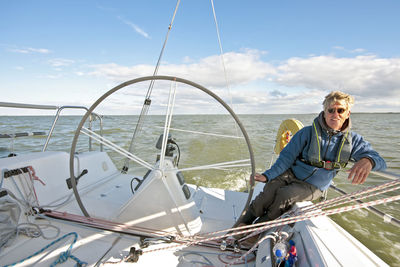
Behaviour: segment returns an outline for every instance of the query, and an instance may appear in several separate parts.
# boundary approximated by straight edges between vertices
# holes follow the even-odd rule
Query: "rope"
[[[332,199],[321,202],[314,205],[307,206],[302,208],[304,210],[310,209],[310,211],[313,210],[321,208],[327,208],[333,206],[334,206],[335,203],[344,204],[354,200],[357,200],[377,195],[398,189],[398,187],[395,187],[391,189],[387,189],[383,190],[385,188],[386,188],[400,184],[400,180],[395,180],[393,181],[387,182],[377,186],[373,186],[350,193],[346,195],[337,197]],[[369,194],[375,191],[380,191],[378,190],[382,190],[381,192],[377,192],[372,194]],[[349,200],[341,203],[339,202],[346,199],[348,199]],[[365,196],[362,195],[367,195]]]
[[[43,213],[49,217],[59,219],[75,222],[78,222],[86,224],[96,228],[104,229],[116,232],[135,235],[139,235],[140,232],[143,235],[147,235],[150,237],[158,238],[163,237],[171,237],[172,233],[161,230],[159,230],[148,228],[119,223],[97,218],[86,217],[86,216],[72,214],[64,212],[54,211],[47,211]]]
[[[164,168],[165,152],[166,150],[168,137],[171,123],[173,114],[173,110],[175,105],[176,91],[177,85],[175,80],[174,84],[175,86],[173,87],[171,82],[170,90],[168,100],[167,110],[166,113],[164,129],[163,136],[161,153],[160,158],[159,167],[162,171]]]
[[[220,37],[219,29],[214,6],[213,0],[211,0],[211,4],[216,28],[218,42],[220,50],[221,62],[223,66],[224,76],[226,84],[230,97],[231,107],[232,105],[232,99],[230,91],[230,87],[229,82],[227,77],[227,73],[224,60],[221,38]]]
[[[131,140],[130,146],[128,151],[132,153],[133,151],[134,146],[134,142],[136,138],[136,135],[140,133],[141,131],[142,126],[144,122],[144,119],[148,113],[148,110],[151,103],[151,99],[150,99],[152,91],[154,86],[155,81],[154,79],[150,81],[150,83],[140,115]],[[176,5],[174,11],[171,21],[169,25],[165,40],[158,59],[157,62],[156,66],[153,73],[153,77],[157,75],[158,71],[161,61],[169,36],[176,15],[180,2],[180,0],[178,0]],[[124,165],[122,169],[122,171],[126,173],[128,171],[129,165],[129,158],[128,156],[125,160]]]
[[[50,243],[38,251],[31,255],[17,262],[10,264],[4,266],[4,267],[13,266],[17,264],[19,264],[38,255],[57,243],[66,238],[70,236],[74,236],[73,240],[68,249],[60,254],[58,259],[49,266],[53,267],[58,264],[60,264],[66,261],[70,258],[77,262],[76,266],[85,266],[88,264],[87,263],[80,260],[76,257],[71,254],[71,251],[73,246],[76,242],[78,236],[76,232],[70,232],[72,233],[65,234],[65,235]]]
[[[215,169],[222,168],[230,168],[237,167],[250,166],[250,163],[242,164],[235,164],[238,163],[242,163],[250,161],[248,160],[250,159],[245,159],[243,160],[239,160],[227,162],[218,163],[207,165],[205,165],[193,167],[183,168],[179,170],[182,171],[199,170],[208,169],[212,169],[217,168]]]
[[[36,224],[29,221],[29,217],[27,217],[28,222],[24,223],[19,223],[14,227],[7,229],[7,231],[11,230],[11,234],[6,237],[6,240],[1,240],[1,244],[0,247],[5,246],[3,245],[10,246],[14,243],[17,237],[22,234],[28,237],[33,238],[37,238],[42,236],[43,238],[48,240],[56,238],[60,234],[60,229],[56,226],[49,224]],[[37,214],[36,215],[31,203],[25,199],[18,199],[10,190],[6,190],[7,194],[26,210],[23,212],[26,216],[30,215],[34,217],[41,216]],[[53,228],[57,231],[54,236],[46,236],[41,229],[46,227],[49,228]],[[17,190],[21,193],[17,185],[13,179],[13,177],[11,177]],[[20,196],[24,198],[23,194]]]
[[[296,213],[293,212],[288,215],[299,215],[303,213],[313,213],[318,209],[335,207],[334,203],[338,203],[335,205],[340,205],[345,204],[351,201],[365,198],[392,191],[398,189],[398,187],[383,190],[381,189],[399,184],[400,184],[400,180],[395,181],[391,181],[378,186],[372,186],[352,193],[345,196],[341,196],[336,198],[320,202],[320,203],[307,206],[298,209]],[[251,225],[248,225],[236,228],[207,233],[201,236],[209,236],[222,233],[229,231],[239,230],[244,229],[253,228],[255,224]],[[362,196],[362,195],[370,193],[374,191],[379,191],[377,190],[381,190],[381,192],[377,192],[366,196]],[[281,218],[282,222],[290,218]],[[338,202],[345,199],[349,199],[348,201]],[[240,233],[234,233],[237,234],[242,234]]]
[[[203,132],[187,130],[174,128],[170,128],[170,130],[177,131],[177,132],[181,132],[192,133],[201,135],[212,136],[228,138],[239,139],[244,139],[244,137],[242,136],[236,136],[220,134],[212,133]],[[153,126],[156,128],[163,128],[165,127],[157,126]]]
[[[207,235],[218,234],[216,233],[226,232],[234,230],[235,232],[230,232],[227,234],[207,238],[203,238],[199,236],[192,237],[192,239],[197,238],[197,240],[189,241],[185,243],[162,248],[153,249],[142,252],[144,253],[148,253],[168,249],[199,244],[199,243],[221,239],[234,235],[244,234],[252,232],[256,230],[261,232],[273,227],[294,223],[301,221],[307,220],[318,217],[331,215],[339,213],[346,212],[363,208],[370,206],[386,203],[394,201],[400,200],[400,195],[396,195],[398,196],[389,197],[368,202],[355,205],[342,207],[325,211],[315,212],[303,212],[296,216],[269,221],[225,230],[211,233]],[[248,229],[244,230],[241,229]],[[236,230],[243,230],[239,231]]]

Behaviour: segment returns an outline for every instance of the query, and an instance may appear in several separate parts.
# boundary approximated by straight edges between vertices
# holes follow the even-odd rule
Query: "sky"
[[[316,113],[321,110],[324,96],[333,90],[343,91],[356,97],[352,112],[400,112],[400,0],[334,0],[287,0],[283,1],[261,0],[248,1],[228,0],[181,0],[179,4],[162,57],[158,74],[188,79],[205,87],[219,95],[231,105],[237,114],[283,114]],[[53,0],[0,0],[0,102],[27,103],[33,104],[89,106],[110,89],[122,83],[139,77],[152,75],[165,40],[178,0],[148,0],[144,1],[126,0],[103,1]],[[127,114],[140,110],[148,86],[142,86],[139,93],[116,94],[104,103],[103,112],[113,114]],[[188,112],[202,112],[189,107],[202,104],[203,98],[190,90],[181,95],[185,99],[180,110],[187,108]],[[15,115],[25,111],[0,107],[0,115]],[[212,7],[213,2],[221,45],[220,47]],[[136,99],[128,101],[128,94]],[[30,114],[43,114],[35,110]]]

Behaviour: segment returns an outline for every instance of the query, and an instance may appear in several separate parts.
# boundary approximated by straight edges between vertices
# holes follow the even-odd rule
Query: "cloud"
[[[95,70],[91,72],[90,71],[90,75],[100,76],[101,77],[105,77],[108,79],[118,82],[129,80],[142,76],[146,76],[151,75],[154,71],[154,66],[150,65],[144,65],[144,64],[132,66],[133,67],[122,66],[115,63],[109,63],[107,64],[98,64],[90,66]]]
[[[227,72],[228,80],[231,88],[230,95],[226,94],[226,83],[220,56],[210,56],[196,61],[185,57],[180,64],[171,64],[165,63],[160,66],[158,75],[168,75],[184,78],[198,83],[215,92],[229,103],[233,103],[238,113],[315,113],[320,110],[323,97],[332,90],[342,90],[355,96],[356,100],[355,111],[371,111],[371,107],[375,107],[377,111],[383,112],[392,111],[400,111],[400,58],[381,58],[375,55],[348,57],[322,56],[296,57],[274,64],[267,62],[261,56],[265,53],[257,50],[249,50],[241,52],[230,52],[223,55]],[[94,70],[89,74],[104,77],[118,83],[139,77],[153,75],[154,65],[146,65],[122,66],[114,63],[89,66]],[[182,106],[199,103],[201,107],[206,107],[202,98],[192,93],[182,94]]]
[[[373,96],[380,97],[384,96],[393,97],[399,97],[400,93],[400,58],[379,58],[372,55],[370,56],[359,56],[351,58],[341,58],[330,56],[319,56],[307,58],[291,58],[286,62],[277,67],[277,74],[274,79],[275,83],[290,87],[303,87],[311,89],[327,90],[340,89],[344,90],[349,93],[360,96]]]
[[[41,54],[47,54],[51,53],[51,51],[47,49],[41,48],[33,48],[27,47],[29,48],[20,48],[10,49],[11,52],[19,53],[24,54],[38,53]]]
[[[129,26],[133,29],[139,34],[148,39],[151,39],[148,33],[147,33],[142,29],[138,26],[130,21],[125,19],[120,16],[116,17],[125,24]]]
[[[226,87],[226,82],[223,70],[220,56],[210,56],[195,62],[185,64],[188,59],[184,58],[185,63],[181,64],[162,64],[159,69],[158,75],[170,75],[191,80],[205,86],[220,87]],[[275,70],[273,66],[260,60],[260,58],[263,52],[254,50],[249,50],[242,53],[230,52],[223,55],[229,83],[233,85],[243,84],[264,78],[271,74],[275,74]],[[120,82],[143,76],[152,75],[154,71],[154,65],[137,65],[129,67],[125,66],[121,66],[114,63],[106,64],[92,65],[94,71],[90,74],[100,76],[104,76],[112,80]]]
[[[334,49],[342,51],[349,53],[365,53],[366,51],[365,49],[361,48],[351,49],[347,49],[341,46],[337,46],[333,47]]]
[[[59,67],[68,66],[74,63],[75,62],[74,60],[59,58],[53,58],[55,59],[51,59],[48,61],[50,65],[52,65],[54,67]]]

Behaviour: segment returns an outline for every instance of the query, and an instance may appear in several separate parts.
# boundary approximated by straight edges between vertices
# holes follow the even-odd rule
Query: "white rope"
[[[175,104],[176,90],[177,85],[175,81],[174,84],[174,88],[172,85],[172,81],[171,83],[170,90],[169,94],[168,103],[166,114],[163,138],[160,161],[159,166],[162,171],[164,168],[165,153],[168,139],[170,125],[172,120],[173,110]]]
[[[230,231],[238,231],[236,230],[255,228],[261,225],[269,225],[273,223],[286,222],[295,218],[307,216],[311,217],[315,215],[319,216],[320,213],[325,213],[338,210],[339,212],[331,213],[334,214],[339,213],[340,210],[349,211],[345,208],[352,207],[357,207],[354,209],[363,208],[366,203],[361,203],[362,206],[357,205],[355,206],[346,206],[341,208],[331,209],[326,211],[321,209],[333,208],[331,206],[337,206],[345,204],[350,201],[362,199],[368,197],[370,197],[385,193],[399,189],[397,187],[391,188],[387,188],[379,192],[365,196],[361,196],[364,194],[370,193],[372,189],[380,190],[385,187],[393,186],[398,184],[398,181],[393,181],[382,185],[368,188],[356,192],[352,195],[343,196],[329,200],[324,201],[317,204],[313,204],[306,206],[300,208],[296,210],[289,213],[284,214],[285,217],[280,217],[272,221],[263,222],[258,224],[253,224],[240,227],[222,230],[214,232],[207,233],[203,233],[202,237],[214,235]],[[373,203],[370,205],[375,205],[380,204],[385,201],[389,202],[398,200],[399,195],[393,198],[381,199],[369,202],[367,203]],[[349,201],[338,202],[345,197],[352,197]],[[251,232],[251,230],[247,231],[234,233],[234,235]],[[260,228],[260,233],[265,229]],[[279,225],[289,224],[287,223],[283,223]],[[325,215],[331,215],[330,213]],[[278,225],[272,225],[275,226],[280,226]],[[247,238],[251,236],[245,237]]]
[[[104,145],[108,147],[122,155],[136,162],[142,166],[152,171],[153,167],[153,166],[136,156],[122,148],[113,143],[105,138],[90,130],[84,127],[82,127],[81,132],[82,133],[90,137]]]
[[[351,193],[331,199],[315,204],[308,205],[301,208],[302,211],[308,211],[317,209],[322,208],[326,208],[337,205],[345,204],[349,202],[354,201],[360,200],[365,198],[393,191],[398,189],[398,187],[390,188],[399,184],[400,180],[398,179],[393,181],[387,182],[380,185],[375,186],[371,186]],[[372,192],[382,190],[379,192],[372,193]]]
[[[172,28],[173,24],[178,8],[180,4],[180,0],[178,0],[176,4],[172,18],[170,23],[168,27],[168,29],[165,40],[158,59],[156,65],[155,69],[153,73],[153,76],[156,76],[158,72],[158,71],[161,61],[169,36],[170,32]],[[155,80],[151,80],[148,91],[146,97],[146,99],[149,99],[151,95]]]
[[[172,81],[171,83],[168,100],[168,104],[166,113],[165,124],[164,128],[162,146],[159,167],[162,171],[164,169],[165,153],[168,141],[168,137],[171,123],[172,121],[173,111],[175,104],[176,93],[177,85],[176,81]],[[175,206],[180,216],[184,223],[184,226],[190,235],[192,235],[185,218],[182,213],[181,209],[177,203],[176,204],[175,198],[168,184],[165,179],[162,179],[163,182],[167,190],[169,195]]]
[[[207,165],[198,166],[194,167],[191,167],[180,169],[180,171],[202,170],[205,169],[214,169],[220,167],[224,168],[226,167],[230,168],[237,167],[250,166],[250,164],[234,164],[232,163],[237,163],[246,162],[250,161],[250,159],[246,159],[244,160],[240,160],[225,162]]]
[[[356,205],[351,206],[347,206],[311,214],[307,213],[296,216],[280,219],[272,221],[263,222],[251,225],[229,229],[224,230],[214,233],[225,232],[232,230],[235,230],[247,228],[252,228],[246,230],[235,232],[234,233],[230,232],[226,234],[207,238],[203,238],[198,235],[196,240],[191,240],[186,243],[168,246],[168,247],[159,248],[143,251],[143,253],[148,253],[163,250],[186,246],[186,247],[204,242],[216,240],[225,238],[233,235],[237,235],[252,232],[256,230],[259,231],[264,231],[270,228],[278,226],[285,225],[323,216],[326,216],[359,209],[364,208],[368,206],[372,206],[391,202],[400,200],[400,195],[395,196],[376,200]],[[253,246],[255,248],[257,244]]]
[[[238,136],[227,135],[211,133],[195,131],[186,130],[174,128],[170,128],[170,130],[181,132],[184,132],[197,134],[211,136],[222,137],[229,138],[240,139],[244,139],[244,137]],[[158,126],[154,126],[157,128],[163,128],[165,127]]]
[[[227,73],[224,61],[222,45],[220,36],[218,24],[215,11],[213,0],[211,0],[211,4],[214,18],[217,34],[218,41],[220,50],[221,61],[223,68],[226,85],[229,93],[230,98],[231,106],[233,106],[231,93],[230,91],[230,87],[227,76]]]
[[[226,67],[225,65],[224,54],[222,46],[221,38],[220,37],[219,28],[218,24],[213,0],[209,0],[211,1],[212,10],[216,28],[217,35],[220,51],[221,60],[223,68],[224,76],[229,97],[230,105],[232,108],[233,110],[233,104],[229,81],[227,75]],[[239,130],[235,122],[234,124],[237,135],[239,135]]]
[[[129,152],[133,152],[135,140],[137,135],[140,134],[144,123],[144,119],[145,119],[148,113],[149,108],[151,101],[150,96],[151,98],[152,91],[154,86],[155,80],[151,80],[148,88],[143,106],[138,120],[138,124],[136,125],[131,141],[129,149]],[[153,76],[157,75],[158,71],[161,61],[169,36],[180,2],[180,0],[178,0],[176,4],[172,18],[170,24],[169,24],[167,33],[159,56],[157,62],[156,66],[153,73]],[[128,170],[129,164],[129,160],[125,159],[124,165],[122,169],[124,173]]]

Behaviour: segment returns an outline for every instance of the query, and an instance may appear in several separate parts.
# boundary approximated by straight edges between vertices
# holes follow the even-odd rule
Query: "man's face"
[[[342,127],[345,120],[349,118],[350,114],[350,110],[348,110],[346,104],[343,102],[334,102],[325,110],[324,111],[324,116],[326,123],[331,129],[336,130],[340,130]]]

